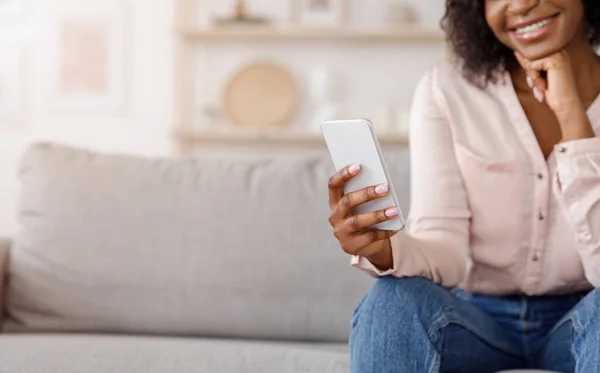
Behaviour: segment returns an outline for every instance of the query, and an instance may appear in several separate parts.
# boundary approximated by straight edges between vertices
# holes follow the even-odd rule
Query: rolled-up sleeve
[[[364,257],[352,257],[352,264],[374,276],[423,277],[447,287],[457,286],[465,278],[469,265],[469,227],[471,214],[463,181],[456,159],[451,129],[444,109],[443,98],[435,83],[435,73],[431,72],[420,81],[415,94],[412,107],[410,131],[411,165],[411,210],[406,229],[392,238],[393,268],[387,271],[381,271]]]
[[[600,287],[600,138],[591,138],[571,141],[559,144],[555,148],[555,152],[557,164],[557,169],[554,186],[554,194],[575,233],[579,252],[587,280],[596,287]]]

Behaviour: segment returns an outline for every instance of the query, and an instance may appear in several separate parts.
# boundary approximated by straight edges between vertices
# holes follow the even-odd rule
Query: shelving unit
[[[174,65],[174,124],[173,137],[179,154],[183,155],[191,152],[195,146],[202,144],[249,145],[312,145],[324,144],[320,134],[285,130],[273,131],[219,131],[209,131],[195,132],[192,127],[195,122],[194,87],[196,81],[196,51],[199,46],[211,43],[275,43],[279,42],[314,43],[345,43],[366,44],[401,43],[444,44],[445,39],[441,30],[418,27],[407,27],[372,29],[343,28],[339,29],[308,29],[291,26],[287,27],[277,26],[221,26],[210,28],[198,28],[197,16],[198,12],[196,0],[175,0],[175,37],[176,59]],[[396,134],[381,136],[381,144],[390,144],[407,145],[406,137]]]
[[[177,141],[188,146],[201,145],[267,145],[273,146],[277,145],[286,146],[295,145],[318,146],[325,146],[324,140],[321,134],[317,132],[305,132],[286,130],[206,130],[200,131],[176,130],[173,134]],[[384,146],[389,145],[406,146],[408,143],[408,138],[403,135],[395,133],[388,134],[380,134],[379,139],[380,144]]]
[[[234,41],[251,42],[280,41],[286,42],[290,41],[331,42],[344,42],[353,43],[366,42],[393,43],[422,42],[440,43],[444,41],[444,34],[438,29],[413,28],[351,29],[310,29],[291,27],[247,26],[249,27],[235,27],[227,28],[223,27],[198,29],[188,28],[178,28],[177,32],[179,36],[188,42],[197,43]]]

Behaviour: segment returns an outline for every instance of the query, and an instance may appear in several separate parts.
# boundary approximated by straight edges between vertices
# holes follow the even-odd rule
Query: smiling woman
[[[443,27],[447,34],[456,56],[461,60],[464,72],[468,78],[482,84],[496,80],[498,74],[506,71],[515,60],[513,50],[527,51],[526,56],[533,59],[549,55],[565,47],[573,40],[588,40],[590,44],[597,45],[600,41],[600,2],[596,0],[517,1],[497,0],[448,0],[446,16],[443,21]],[[536,7],[535,14],[523,11],[518,7],[532,7]],[[576,34],[586,34],[584,37],[576,38]],[[544,39],[543,43],[537,43],[540,39]]]
[[[355,215],[356,207],[385,196],[386,186],[372,186],[360,191],[344,194],[344,185],[362,172],[360,165],[344,168],[330,178],[329,189],[330,223],[343,251],[351,255],[353,265],[379,279],[354,312],[350,341],[352,373],[384,373],[493,373],[509,369],[537,368],[564,373],[597,373],[600,348],[600,137],[600,58],[594,52],[600,37],[600,2],[596,0],[446,0],[447,11],[443,24],[454,53],[423,77],[416,91],[411,115],[410,132],[412,173],[411,206],[406,230],[400,232],[378,231],[372,227],[395,217],[384,215],[385,210]]]

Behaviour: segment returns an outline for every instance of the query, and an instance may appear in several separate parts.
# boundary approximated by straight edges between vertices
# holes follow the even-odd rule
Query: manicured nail
[[[351,173],[353,174],[356,173],[360,170],[361,166],[358,164],[354,164],[349,167],[350,174]]]
[[[541,91],[536,87],[535,88],[534,86],[533,91],[534,96],[538,102],[542,103],[543,101],[543,95]]]
[[[393,218],[398,216],[399,213],[398,208],[397,208],[393,207],[395,208],[390,208],[385,211],[385,215],[389,218]]]
[[[533,88],[533,79],[529,76],[526,77],[526,78],[528,86],[531,88]]]
[[[383,184],[376,187],[375,190],[378,195],[382,195],[386,194],[389,190],[389,189],[388,185],[384,184]]]

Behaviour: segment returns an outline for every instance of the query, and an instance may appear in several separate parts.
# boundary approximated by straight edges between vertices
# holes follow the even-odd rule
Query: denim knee
[[[595,289],[584,298],[576,308],[576,320],[574,320],[574,327],[578,332],[582,332],[584,329],[588,331],[593,330],[591,329],[600,331],[600,289]]]
[[[397,278],[389,276],[378,279],[369,292],[358,305],[353,318],[353,327],[360,319],[364,320],[368,318],[368,324],[384,323],[388,325],[402,324],[403,328],[412,328],[419,326],[426,328],[438,314],[442,314],[444,306],[451,303],[450,301],[454,296],[438,285],[424,278]]]
[[[377,280],[371,289],[359,304],[355,313],[350,341],[351,373],[368,373],[415,372],[438,371],[434,368],[439,365],[439,355],[432,343],[429,332],[432,328],[431,319],[418,310],[425,308],[427,296],[423,297],[424,294],[433,294],[444,291],[436,285],[424,279],[385,277]]]

